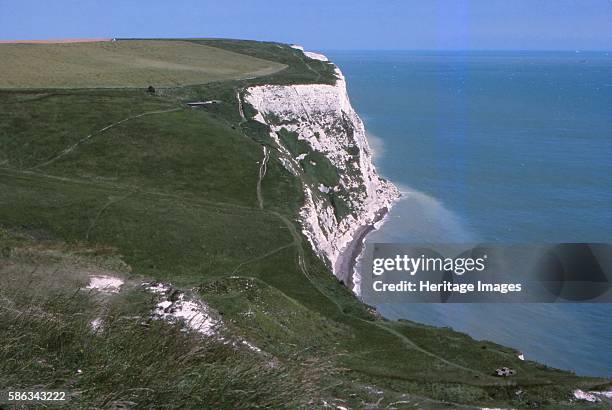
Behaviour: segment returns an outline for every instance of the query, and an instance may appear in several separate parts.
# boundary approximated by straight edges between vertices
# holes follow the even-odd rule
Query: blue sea
[[[344,51],[326,53],[342,70],[347,78],[352,103],[365,122],[379,171],[402,189],[405,198],[395,206],[382,228],[369,236],[366,242],[487,242],[510,243],[575,242],[612,242],[612,52],[471,52]],[[408,304],[404,305],[378,305],[380,312],[389,318],[403,318],[439,326],[448,326],[479,339],[487,339],[519,349],[529,359],[585,375],[612,376],[612,304],[495,304],[479,305]]]

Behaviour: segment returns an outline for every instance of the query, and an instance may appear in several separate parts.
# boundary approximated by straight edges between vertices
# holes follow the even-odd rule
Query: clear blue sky
[[[0,39],[33,39],[83,37],[224,37],[295,42],[312,49],[526,49],[612,50],[612,0],[334,0],[149,0],[145,1],[127,0],[0,0]]]

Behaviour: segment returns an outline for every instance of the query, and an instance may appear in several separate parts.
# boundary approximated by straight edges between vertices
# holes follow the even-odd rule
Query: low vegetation
[[[59,389],[70,391],[68,406],[76,408],[128,408],[175,407],[184,402],[195,408],[227,408],[296,406],[318,395],[319,387],[324,378],[331,379],[335,370],[323,359],[309,361],[307,366],[300,360],[278,361],[268,354],[260,354],[230,340],[183,332],[181,327],[150,318],[155,298],[143,290],[135,276],[120,295],[108,295],[85,289],[88,274],[101,273],[128,277],[128,268],[110,248],[69,245],[48,240],[33,241],[28,235],[3,232],[2,246],[5,251],[0,269],[0,331],[2,338],[0,349],[0,384],[3,389]],[[103,324],[95,328],[91,327],[94,319]]]
[[[0,70],[3,74],[0,80],[0,88],[47,88],[146,87],[153,84],[166,87],[233,79],[250,78],[273,73],[283,69],[285,65],[195,42],[154,40],[150,41],[120,40],[83,43],[30,44],[0,44]]]
[[[234,53],[285,69],[263,77],[218,81],[183,87],[166,87],[156,82],[154,95],[144,87],[117,89],[41,89],[0,91],[0,386],[26,389],[37,386],[70,390],[73,408],[100,407],[236,408],[245,407],[402,407],[435,408],[464,405],[557,408],[570,406],[571,390],[603,387],[609,381],[580,377],[517,358],[513,349],[475,340],[451,330],[381,319],[340,284],[306,244],[295,221],[303,198],[299,180],[282,167],[273,151],[261,187],[264,207],[260,209],[256,191],[263,145],[272,146],[266,127],[248,119],[252,108],[244,106],[246,121],[240,116],[237,97],[249,84],[333,81],[333,71],[327,63],[304,60],[300,52],[285,45],[228,40],[188,40],[191,46]],[[138,284],[155,279],[197,295],[221,315],[224,340],[186,332],[180,325],[149,320],[154,301]],[[83,289],[89,276],[103,270],[126,280],[125,290],[109,299],[100,298]],[[338,177],[328,166],[312,167],[311,177],[323,183]],[[518,370],[511,380],[493,377],[493,371],[501,365]],[[106,324],[102,332],[92,331],[90,319],[101,313]],[[187,108],[185,101],[219,101],[200,108]],[[260,352],[230,342],[243,340],[260,348]],[[255,62],[243,68],[251,73],[260,69]]]

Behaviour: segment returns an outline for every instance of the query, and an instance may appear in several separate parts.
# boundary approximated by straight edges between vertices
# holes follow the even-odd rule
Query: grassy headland
[[[80,88],[145,87],[151,84],[159,86],[177,86],[233,79],[256,77],[276,72],[285,68],[283,64],[189,41],[165,41],[159,40],[135,41],[111,41],[79,43],[31,44],[0,44],[0,72],[4,73],[0,79],[0,88]]]
[[[0,388],[30,388],[37,386],[74,391],[73,407],[105,406],[215,408],[324,406],[324,402],[347,407],[384,406],[432,408],[472,405],[557,408],[569,406],[572,389],[601,387],[609,381],[580,377],[517,358],[513,349],[472,339],[460,333],[407,322],[391,322],[382,319],[345,289],[311,251],[295,220],[303,199],[299,180],[282,167],[273,149],[261,187],[264,207],[259,206],[256,189],[263,145],[272,146],[266,128],[252,120],[241,119],[237,97],[247,86],[259,84],[334,83],[334,73],[329,63],[306,60],[302,53],[283,44],[228,40],[134,41],[144,53],[160,53],[166,61],[196,65],[212,56],[228,56],[228,68],[200,65],[183,84],[199,84],[172,88],[162,76],[135,82],[106,68],[114,83],[98,83],[115,89],[80,89],[88,84],[55,83],[54,73],[32,85],[19,76],[4,81],[13,89],[0,90],[0,311]],[[262,349],[262,354],[180,331],[180,327],[146,320],[154,302],[137,284],[158,279],[185,290],[191,289],[222,316],[227,339],[247,340]],[[126,279],[125,291],[102,301],[81,290],[88,275],[101,270]],[[491,372],[501,365],[517,369],[517,375],[507,380],[494,377]],[[88,324],[95,315],[105,316],[104,332],[92,332]],[[187,108],[185,101],[220,101],[203,108]],[[200,57],[183,55],[185,44],[199,49]],[[245,80],[246,76],[273,68],[275,72]],[[153,95],[142,87],[150,84],[157,89]]]

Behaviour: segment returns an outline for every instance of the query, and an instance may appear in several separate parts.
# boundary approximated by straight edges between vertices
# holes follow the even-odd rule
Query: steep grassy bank
[[[347,407],[416,405],[421,408],[466,405],[558,408],[569,405],[572,389],[591,389],[607,381],[583,378],[517,359],[513,350],[450,331],[408,323],[383,321],[345,289],[314,255],[294,221],[303,200],[300,180],[282,166],[273,148],[260,184],[263,207],[258,203],[257,188],[264,146],[274,148],[265,126],[252,120],[252,109],[244,105],[242,118],[237,97],[247,85],[333,82],[333,71],[327,63],[306,60],[302,53],[285,45],[227,40],[189,40],[288,66],[271,76],[159,89],[153,95],[142,89],[49,89],[0,91],[0,267],[1,277],[0,333],[7,336],[0,344],[0,386],[62,388],[77,392],[71,402],[74,407],[105,406],[115,402],[137,407],[157,406],[202,408],[325,406],[323,402]],[[141,282],[159,280],[198,295],[223,317],[223,340],[182,332],[179,326],[148,320],[155,301],[139,287]],[[103,269],[126,280],[124,291],[102,302],[82,289],[95,269]],[[103,306],[109,325],[101,332],[92,332],[90,321]],[[491,376],[498,366],[513,366],[519,373],[508,381]],[[247,340],[262,352],[236,347],[226,340]],[[187,108],[185,101],[219,101],[201,108]]]

